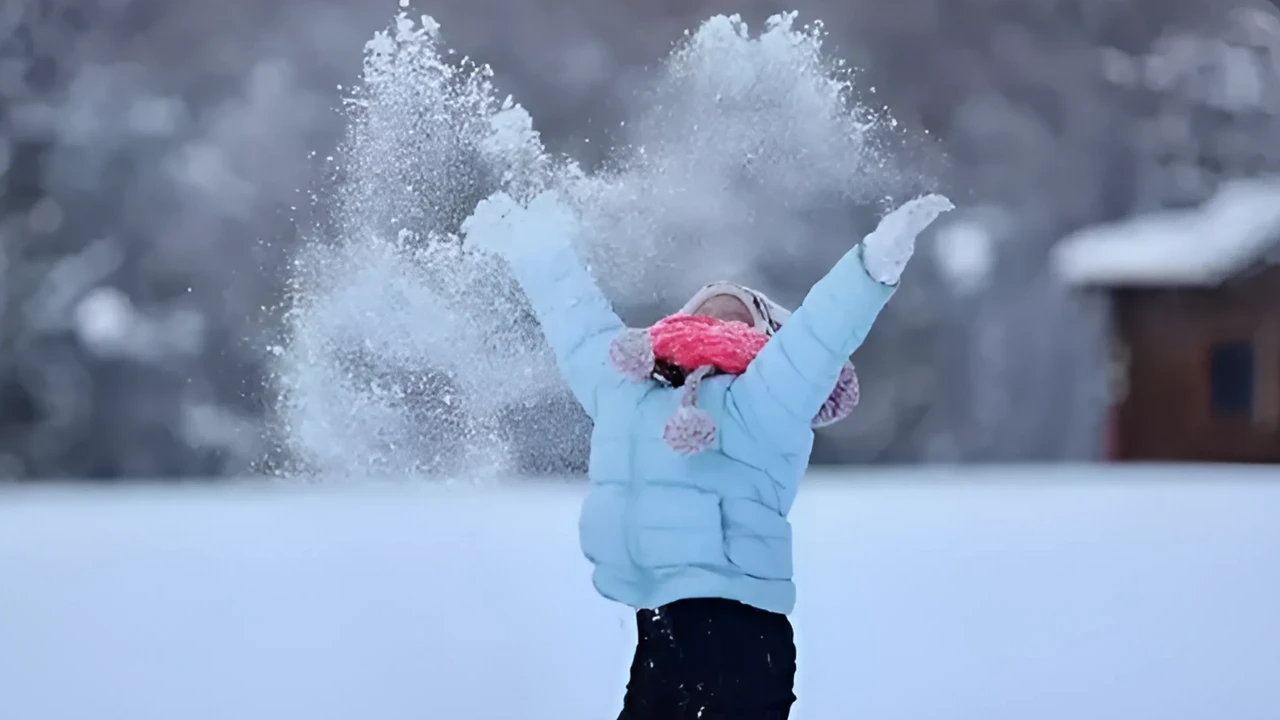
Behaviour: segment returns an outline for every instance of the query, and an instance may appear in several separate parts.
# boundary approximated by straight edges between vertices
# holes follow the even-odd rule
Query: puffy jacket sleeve
[[[538,247],[538,252],[522,253],[507,258],[514,275],[530,302],[543,333],[552,349],[561,372],[577,400],[593,420],[596,416],[597,397],[602,386],[616,377],[608,364],[608,348],[614,337],[624,329],[624,325],[581,262],[567,238]]]
[[[862,258],[862,244],[849,251],[824,278],[814,285],[803,302],[729,389],[732,401],[748,430],[772,442],[787,442],[792,438],[807,437],[811,422],[835,386],[844,363],[862,343],[880,312],[897,287],[876,282],[866,273]]]

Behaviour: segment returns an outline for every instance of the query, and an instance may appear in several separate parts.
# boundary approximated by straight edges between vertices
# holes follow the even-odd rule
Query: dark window
[[[1254,383],[1255,355],[1252,341],[1233,341],[1214,344],[1211,349],[1210,366],[1211,408],[1213,414],[1223,416],[1252,417],[1254,408]]]

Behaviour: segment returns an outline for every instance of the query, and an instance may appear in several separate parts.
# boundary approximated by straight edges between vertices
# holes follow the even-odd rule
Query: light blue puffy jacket
[[[662,438],[664,426],[680,405],[681,390],[628,380],[612,368],[608,358],[610,342],[625,328],[566,240],[510,260],[514,274],[527,295],[571,391],[594,422],[589,465],[590,488],[580,516],[580,547],[594,567],[593,583],[602,596],[636,608],[655,608],[680,599],[713,597],[736,600],[772,612],[789,614],[794,606],[792,530],[787,517],[809,463],[814,435],[810,423],[833,389],[845,360],[858,348],[894,289],[870,278],[863,267],[860,245],[849,251],[809,294],[741,376],[719,375],[701,381],[697,404],[716,419],[719,430],[715,448],[693,456],[678,455]]]

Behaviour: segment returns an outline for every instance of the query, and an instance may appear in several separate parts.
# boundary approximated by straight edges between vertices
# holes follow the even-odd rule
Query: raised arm
[[[524,208],[502,192],[480,203],[475,212],[463,225],[468,244],[498,254],[507,260],[514,276],[528,298],[562,374],[575,397],[593,420],[596,416],[596,401],[600,387],[616,378],[608,363],[608,347],[613,338],[624,329],[624,325],[580,261],[572,246],[573,237],[582,230],[576,215],[554,193],[542,193]]]
[[[896,289],[900,273],[911,255],[917,235],[942,213],[954,207],[946,198],[933,194],[909,202],[883,218],[876,230],[851,250],[810,291],[800,306],[730,388],[733,403],[746,425],[769,433],[774,440],[785,442],[788,437],[807,437],[809,425],[835,386],[845,361],[862,344],[882,309]]]

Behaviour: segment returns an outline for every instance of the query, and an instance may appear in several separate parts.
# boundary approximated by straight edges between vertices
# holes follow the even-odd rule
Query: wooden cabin
[[[1280,463],[1280,262],[1280,183],[1234,187],[1198,210],[1170,212],[1103,229],[1091,229],[1064,240],[1056,250],[1059,274],[1074,284],[1103,288],[1111,293],[1114,378],[1109,444],[1110,459],[1125,461],[1163,461]]]
[[[1171,460],[1280,463],[1280,265],[1244,272],[1215,288],[1127,288],[1116,291],[1113,304],[1118,381],[1117,394],[1113,399],[1113,458],[1121,460]]]

